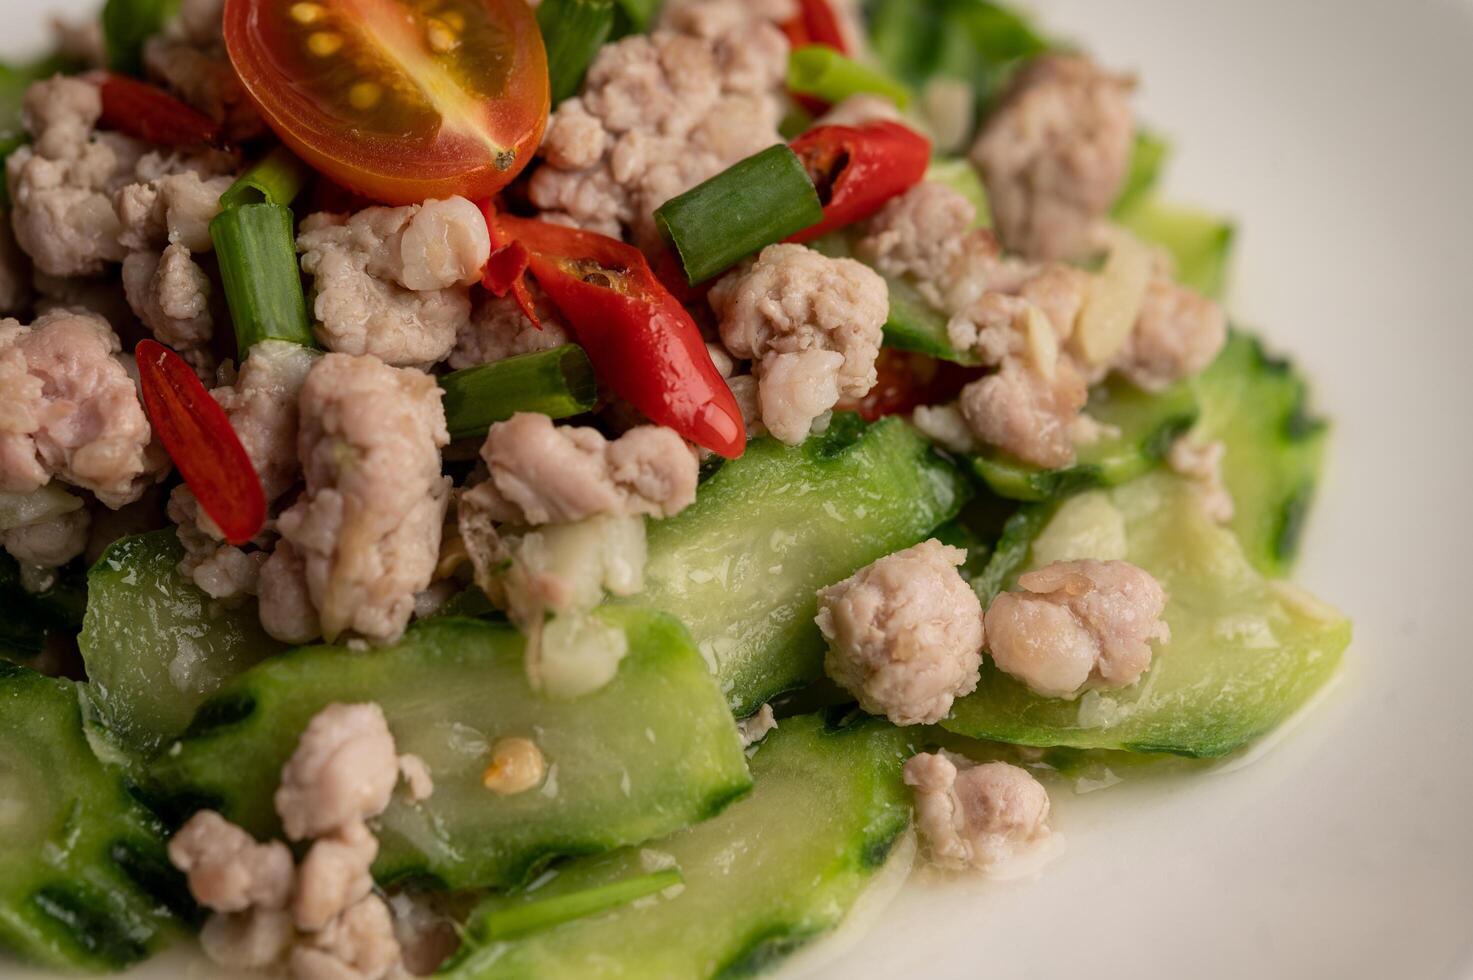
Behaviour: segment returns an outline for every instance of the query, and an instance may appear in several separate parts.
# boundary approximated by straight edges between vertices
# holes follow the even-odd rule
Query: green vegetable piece
[[[1096,421],[1120,431],[1078,448],[1076,462],[1071,466],[1053,470],[1043,469],[992,449],[969,458],[973,469],[998,496],[1023,501],[1036,501],[1060,498],[1090,487],[1119,485],[1142,475],[1163,459],[1176,439],[1191,428],[1198,418],[1197,400],[1192,385],[1184,383],[1157,394],[1147,393],[1116,377],[1092,390],[1087,411]]]
[[[86,581],[76,565],[58,570],[55,584],[43,592],[31,594],[23,586],[18,563],[7,553],[0,550],[0,660],[27,662],[42,652],[48,634],[74,636],[81,627],[83,614],[87,601]]]
[[[203,706],[178,748],[159,757],[154,773],[157,788],[179,811],[209,804],[262,838],[279,832],[272,800],[284,765],[310,719],[330,702],[376,702],[382,706],[401,752],[419,754],[434,776],[434,795],[420,804],[398,795],[379,821],[380,853],[373,869],[381,883],[420,877],[451,888],[518,886],[557,856],[593,853],[658,837],[717,813],[751,787],[739,739],[723,698],[684,629],[670,618],[628,608],[601,614],[626,631],[630,649],[611,684],[571,702],[550,700],[531,691],[523,665],[523,638],[511,627],[464,619],[433,619],[417,625],[396,646],[368,651],[313,646],[271,659],[234,680]],[[546,780],[538,789],[503,797],[481,782],[497,739],[513,736],[533,739],[548,765]]]
[[[969,366],[979,363],[975,353],[958,351],[951,344],[947,329],[948,317],[929,302],[911,282],[904,278],[885,276],[889,294],[889,312],[884,328],[884,346],[901,350],[911,351]],[[810,247],[832,258],[853,257],[852,239],[841,231],[820,237],[810,243]]]
[[[912,351],[960,364],[971,366],[980,362],[972,351],[959,351],[951,343],[947,329],[948,317],[929,303],[910,282],[897,277],[885,276],[889,290],[889,311],[884,330],[884,345],[896,349]]]
[[[991,212],[985,186],[976,167],[968,159],[951,157],[934,159],[926,174],[925,180],[945,185],[958,192],[971,202],[976,209],[977,215],[972,228],[991,227]]]
[[[646,591],[632,601],[658,608],[682,619],[715,669],[733,712],[743,717],[776,695],[821,677],[825,644],[815,622],[817,590],[841,580],[879,558],[922,541],[958,512],[971,494],[966,480],[901,419],[889,418],[868,426],[855,415],[839,414],[826,433],[792,448],[768,438],[751,443],[743,457],[725,464],[703,484],[696,503],[676,517],[650,524]]]
[[[929,81],[940,78],[965,80],[973,87],[979,114],[985,114],[1019,62],[1048,51],[1053,45],[1025,18],[1011,9],[983,0],[871,0],[866,4],[870,43],[880,66],[914,90],[921,91]]]
[[[220,198],[221,207],[227,210],[247,205],[266,203],[284,206],[290,205],[304,187],[313,172],[286,147],[277,147],[239,178]]]
[[[89,677],[87,688],[101,720],[119,746],[140,758],[147,758],[186,729],[197,708],[224,683],[261,660],[285,649],[260,628],[255,603],[232,609],[212,599],[177,569],[184,552],[173,530],[162,530],[122,539],[107,550],[88,574],[89,599],[79,644]]]
[[[243,362],[253,345],[267,339],[281,340],[309,347],[315,346],[296,258],[294,218],[291,209],[275,203],[258,203],[225,209],[209,224],[235,332],[239,357]]]
[[[0,947],[55,970],[115,971],[145,958],[159,947],[171,915],[144,887],[167,884],[171,878],[162,846],[161,827],[129,794],[120,775],[102,766],[86,739],[77,684],[48,678],[23,668],[0,664]]]
[[[509,418],[517,412],[538,412],[559,420],[591,411],[597,399],[597,383],[591,363],[581,347],[569,344],[550,350],[517,356],[455,372],[441,378],[447,423],[452,439],[484,436],[492,424]]]
[[[890,100],[902,110],[909,106],[911,95],[906,87],[884,73],[847,57],[828,45],[814,44],[796,48],[790,55],[787,83],[790,90],[832,104],[837,104],[856,94],[877,94]]]
[[[666,890],[683,883],[679,869],[669,869],[592,887],[578,887],[585,884],[576,873],[571,879],[576,889],[550,887],[541,879],[526,890],[508,895],[493,894],[474,909],[466,923],[465,931],[478,945],[512,939],[581,918],[592,916]],[[564,879],[564,871],[555,870],[548,873],[554,884]]]
[[[1215,363],[1195,381],[1203,412],[1194,434],[1205,441],[1222,440],[1226,449],[1222,469],[1222,478],[1234,501],[1234,517],[1231,523],[1250,561],[1264,574],[1275,578],[1291,572],[1321,469],[1329,428],[1326,422],[1310,413],[1308,384],[1291,363],[1268,354],[1256,337],[1235,331]]]
[[[554,106],[578,92],[585,74],[600,49],[609,40],[615,25],[616,11],[613,0],[547,0],[537,9],[537,17],[547,51],[552,102]]]
[[[909,824],[909,795],[899,775],[909,748],[907,734],[872,719],[834,730],[816,715],[786,719],[764,740],[751,761],[756,790],[719,817],[648,846],[644,852],[675,863],[685,879],[679,892],[543,929],[513,941],[489,942],[473,933],[462,950],[439,974],[447,980],[494,980],[533,977],[543,980],[675,977],[688,978],[742,977],[758,973],[839,924]],[[635,848],[564,865],[545,890],[564,896],[596,890],[641,874],[648,858]]]
[[[1226,287],[1235,230],[1230,221],[1202,211],[1168,205],[1148,196],[1115,215],[1116,222],[1143,240],[1162,246],[1173,256],[1177,280],[1209,297],[1220,297]]]
[[[113,71],[136,76],[143,75],[143,47],[146,40],[160,31],[179,9],[180,0],[107,0],[100,15],[108,67]]]
[[[1170,153],[1170,144],[1163,136],[1142,129],[1136,134],[1130,167],[1123,186],[1114,206],[1114,212],[1118,214],[1128,211],[1157,187]]]
[[[632,33],[642,33],[648,31],[664,4],[664,0],[616,0],[618,7],[618,19],[614,33],[617,38]]]
[[[1096,516],[1100,507],[1124,520],[1126,559],[1154,575],[1170,596],[1165,616],[1172,640],[1158,647],[1150,669],[1137,684],[1114,692],[1089,692],[1074,701],[1041,698],[987,662],[977,692],[958,701],[944,727],[961,735],[1027,745],[1124,750],[1201,757],[1223,756],[1276,728],[1301,707],[1333,674],[1352,633],[1348,619],[1296,587],[1265,580],[1252,568],[1232,532],[1213,523],[1204,513],[1195,487],[1160,471],[1114,489],[1079,495],[1026,523],[1037,528],[1025,560],[1018,561],[1020,549],[1005,540],[994,557],[998,579],[1010,584],[1020,571],[1043,562],[1034,552],[1047,540],[1047,560],[1111,556],[1097,549],[1113,532]]]
[[[654,213],[662,233],[676,249],[690,285],[698,285],[730,269],[741,260],[822,220],[824,210],[814,185],[798,156],[785,145],[776,145],[738,163],[691,190],[668,201]]]

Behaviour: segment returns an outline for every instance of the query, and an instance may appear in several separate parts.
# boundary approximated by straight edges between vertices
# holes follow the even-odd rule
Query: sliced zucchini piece
[[[286,647],[269,637],[259,625],[255,602],[232,609],[210,598],[177,569],[184,552],[172,529],[123,538],[108,549],[88,574],[89,601],[79,643],[89,678],[87,688],[110,735],[120,746],[144,759],[185,730],[198,707],[227,680]]]
[[[642,878],[656,864],[678,867],[684,884],[661,895],[504,942],[482,938],[478,914],[472,914],[467,945],[440,974],[455,980],[538,977],[543,980],[736,977],[754,974],[838,924],[909,823],[909,801],[899,773],[908,751],[907,734],[868,718],[835,730],[816,715],[784,719],[752,757],[755,792],[718,818],[641,849],[630,849],[569,863],[542,890],[550,896],[571,896]]]
[[[310,719],[329,702],[377,702],[382,706],[401,752],[417,754],[428,764],[436,786],[429,800],[412,804],[399,793],[379,822],[380,854],[373,871],[383,883],[421,876],[447,887],[507,887],[521,884],[554,857],[597,852],[654,838],[716,814],[751,786],[733,719],[705,664],[681,626],[669,618],[633,608],[601,613],[626,631],[630,650],[613,681],[593,694],[558,702],[534,694],[525,677],[522,636],[508,626],[457,618],[425,620],[394,647],[362,652],[339,647],[304,648],[269,660],[233,680],[201,708],[189,733],[155,764],[157,790],[174,800],[175,815],[208,804],[262,838],[279,832],[272,799],[282,768]],[[495,741],[511,735],[531,739],[543,753],[548,773],[540,788],[516,795],[500,796],[481,782]]]
[[[1219,298],[1226,288],[1235,229],[1230,221],[1205,211],[1167,204],[1152,196],[1146,195],[1114,217],[1117,222],[1143,240],[1164,247],[1174,259],[1176,280],[1210,297]]]
[[[956,514],[971,494],[966,480],[901,419],[889,418],[870,425],[852,414],[839,414],[825,433],[793,448],[769,439],[753,441],[742,458],[726,463],[702,485],[696,503],[677,517],[650,524],[646,590],[632,600],[670,613],[684,621],[715,670],[734,713],[743,718],[772,697],[822,676],[823,639],[814,621],[817,590],[841,580],[878,558],[915,544]]]
[[[1283,576],[1292,569],[1301,535],[1312,504],[1328,433],[1328,423],[1310,413],[1308,385],[1291,363],[1267,354],[1257,337],[1234,331],[1218,360],[1195,381],[1203,412],[1195,433],[1204,440],[1222,440],[1226,449],[1221,475],[1236,505],[1232,525],[1250,561],[1265,575]]]
[[[1079,448],[1074,465],[1056,470],[1042,469],[995,450],[987,450],[968,458],[974,471],[996,495],[1015,500],[1034,501],[1057,499],[1091,487],[1120,485],[1148,471],[1166,455],[1175,439],[1193,427],[1198,417],[1197,397],[1191,384],[1180,384],[1159,394],[1147,393],[1120,379],[1113,378],[1092,389],[1087,411],[1095,420],[1118,431]]]
[[[1222,756],[1277,727],[1331,677],[1352,634],[1348,619],[1296,587],[1263,579],[1248,561],[1232,532],[1213,523],[1203,512],[1196,490],[1183,480],[1160,471],[1118,488],[1078,495],[1060,505],[1035,505],[1016,517],[979,592],[998,580],[1010,584],[1021,570],[1054,560],[1123,557],[1153,574],[1170,595],[1165,617],[1172,630],[1171,643],[1158,647],[1151,668],[1136,686],[1113,692],[1088,692],[1075,701],[1040,698],[986,661],[978,691],[960,700],[943,727],[966,736],[1028,745],[1161,752],[1199,757]],[[1115,529],[1099,516],[1097,508],[1106,503],[1118,514]],[[1026,550],[1021,542],[1029,530],[1033,534]]]
[[[145,958],[159,946],[171,914],[145,890],[142,881],[167,873],[160,825],[128,792],[120,775],[102,766],[85,737],[78,688],[72,681],[47,678],[23,668],[0,664],[0,946],[53,969],[98,971],[117,970]]]

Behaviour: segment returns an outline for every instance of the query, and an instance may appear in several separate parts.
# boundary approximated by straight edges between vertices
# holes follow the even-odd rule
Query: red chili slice
[[[214,400],[187,363],[167,347],[147,338],[139,343],[135,351],[140,377],[144,406],[156,434],[199,503],[232,545],[243,545],[262,531],[267,515],[267,505],[259,476],[222,407]]]
[[[800,9],[797,15],[780,26],[794,49],[807,45],[822,44],[833,48],[842,54],[848,54],[848,46],[841,30],[837,16],[826,0],[800,0]]]
[[[102,74],[99,83],[102,105],[101,126],[158,145],[177,147],[217,145],[221,138],[221,128],[218,123],[169,94],[154,86],[122,75]]]
[[[525,246],[509,237],[499,223],[495,201],[486,201],[481,206],[487,222],[492,251],[483,275],[483,286],[499,298],[511,292],[523,313],[540,330],[542,325],[524,277],[531,259]]]
[[[494,218],[504,232],[529,253],[529,270],[565,319],[590,358],[601,381],[656,423],[673,429],[691,441],[730,459],[741,456],[746,447],[746,432],[739,406],[711,359],[700,331],[684,306],[659,282],[642,253],[632,246],[605,236],[540,221],[502,215]]]
[[[824,207],[824,221],[790,237],[789,241],[803,243],[873,216],[886,202],[921,182],[930,164],[931,144],[926,138],[903,125],[885,120],[858,126],[819,126],[804,133],[790,144],[812,177]]]

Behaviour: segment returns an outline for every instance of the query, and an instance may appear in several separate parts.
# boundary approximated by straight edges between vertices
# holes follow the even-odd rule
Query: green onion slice
[[[257,203],[228,208],[211,221],[210,229],[235,330],[240,361],[244,361],[251,347],[265,339],[278,339],[310,347],[315,345],[297,263],[292,210],[275,203]]]
[[[663,891],[684,882],[678,868],[669,868],[624,880],[571,892],[543,897],[535,891],[509,896],[494,896],[473,912],[467,929],[476,941],[486,943],[506,940],[606,911]]]
[[[484,436],[492,424],[508,419],[518,412],[537,412],[559,420],[591,411],[597,399],[597,384],[592,366],[584,350],[576,345],[565,345],[551,350],[521,355],[451,373],[440,379],[448,428],[453,440]]]
[[[876,94],[890,99],[901,109],[908,108],[911,93],[904,85],[882,72],[853,60],[824,45],[808,45],[794,50],[789,59],[788,86],[792,92],[810,96],[831,104],[837,104],[854,95],[864,93]]]
[[[554,106],[577,92],[588,69],[601,47],[609,40],[615,24],[616,11],[613,0],[544,0],[537,10],[537,18],[547,51],[552,102]]]
[[[234,183],[220,198],[221,208],[228,209],[253,204],[266,203],[289,206],[302,189],[311,173],[310,169],[285,147],[278,147],[257,163]]]
[[[730,269],[742,259],[821,221],[824,213],[817,191],[799,158],[786,145],[777,145],[735,164],[722,173],[664,204],[655,213],[657,224],[678,253],[690,285],[698,285]]]

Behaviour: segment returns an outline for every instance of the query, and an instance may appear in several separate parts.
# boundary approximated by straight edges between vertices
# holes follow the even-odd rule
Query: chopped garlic
[[[1058,337],[1047,315],[1035,305],[1030,304],[1027,308],[1024,322],[1027,348],[1030,362],[1038,375],[1048,382],[1052,382],[1056,379],[1059,354],[1059,346]]]
[[[1153,251],[1129,234],[1117,231],[1112,237],[1111,250],[1102,273],[1093,280],[1072,341],[1081,360],[1088,366],[1099,367],[1106,366],[1125,345],[1140,315],[1156,262]]]

